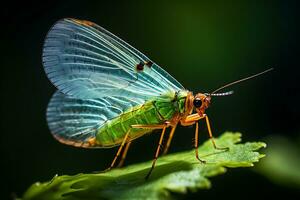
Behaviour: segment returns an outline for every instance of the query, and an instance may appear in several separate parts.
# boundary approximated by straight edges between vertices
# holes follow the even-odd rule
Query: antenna
[[[235,92],[231,90],[231,91],[220,93],[208,94],[210,93],[205,93],[205,95],[210,96],[226,96],[230,95],[234,93]]]
[[[253,75],[239,80],[229,83],[215,90],[211,93],[209,94],[212,96],[214,96],[214,94],[217,94],[215,93],[223,89],[236,84],[242,82],[256,77],[268,72],[273,70],[275,68],[271,68],[269,69],[268,69],[264,71]],[[219,95],[216,95],[216,96],[220,96]],[[220,95],[221,96],[222,96],[224,95]]]

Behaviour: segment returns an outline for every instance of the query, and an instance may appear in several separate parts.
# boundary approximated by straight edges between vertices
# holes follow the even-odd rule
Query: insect
[[[195,141],[194,145],[196,158],[202,163],[206,162],[198,157],[198,121],[202,119],[206,121],[209,136],[215,149],[226,150],[226,147],[221,148],[216,145],[214,141],[208,117],[205,113],[211,102],[212,96],[223,96],[232,94],[232,92],[216,93],[229,86],[254,77],[271,70],[267,70],[258,74],[228,84],[210,93],[198,93],[194,95],[186,89],[168,73],[140,52],[116,36],[92,22],[67,18],[56,22],[47,34],[43,48],[43,63],[46,74],[57,90],[50,100],[47,110],[47,122],[53,136],[62,143],[85,148],[108,148],[119,146],[118,150],[108,170],[114,167],[118,158],[120,159],[119,165],[123,164],[129,147],[132,141],[157,129],[161,130],[160,138],[152,165],[146,178],[149,177],[161,152],[161,148],[167,128],[171,128],[163,153],[167,153],[177,125],[188,126],[195,125]]]

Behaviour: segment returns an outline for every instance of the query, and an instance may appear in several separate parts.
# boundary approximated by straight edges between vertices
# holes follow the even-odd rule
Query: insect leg
[[[132,128],[136,128],[147,129],[162,129],[166,127],[166,125],[164,124],[150,125],[152,124],[148,125],[140,124],[134,124],[136,125],[131,125]]]
[[[163,154],[164,155],[167,153],[172,140],[174,134],[177,126],[177,123],[174,127],[173,126],[169,135],[169,137],[167,141],[166,145],[164,149]]]
[[[195,141],[194,145],[195,149],[195,153],[197,160],[198,160],[202,163],[206,163],[206,161],[200,159],[198,153],[198,134],[199,136],[198,132],[199,133],[198,129],[199,131],[198,125],[199,127],[198,122],[197,120],[196,124],[195,133]]]
[[[200,120],[201,119],[202,119],[207,115],[201,116],[197,113],[194,114],[188,115],[187,117],[180,121],[181,123],[181,125],[185,126],[189,126],[194,124],[195,122]]]
[[[205,114],[202,116],[196,113],[197,114],[193,114],[189,115],[184,119],[180,121],[181,123],[181,125],[185,126],[194,125],[192,124],[196,123],[196,129],[198,125],[197,125],[196,121],[200,121],[198,120],[205,118],[208,131],[210,139],[211,139],[212,143],[214,148],[218,150],[229,150],[229,148],[227,147],[222,148],[218,147],[217,146],[215,142],[213,137],[209,120],[208,116]],[[195,142],[197,141],[196,137],[196,133],[195,136],[196,141]]]
[[[117,153],[114,158],[109,168],[104,171],[108,171],[113,168],[118,157],[119,157],[122,150],[125,144],[126,143],[129,136],[129,134],[131,130],[131,127],[127,132],[117,152]]]
[[[151,173],[153,170],[155,166],[156,161],[159,155],[161,147],[163,140],[163,136],[164,138],[165,131],[167,127],[166,124],[162,131],[159,142],[155,155],[154,159],[152,163],[151,169],[150,170],[145,178],[146,179],[148,179],[151,174]]]
[[[180,120],[180,124],[183,126],[190,126],[194,124],[201,119],[205,117],[202,116],[201,118],[198,113],[194,113],[196,114],[192,114],[187,116],[183,119]]]
[[[227,147],[222,147],[224,148],[218,147],[217,147],[213,137],[210,125],[209,120],[207,115],[205,115],[205,118],[208,131],[209,135],[210,138],[215,149],[220,150],[229,150],[229,148]]]
[[[117,167],[122,167],[124,163],[128,150],[131,143],[131,141],[127,142],[127,143],[121,157],[121,159]]]

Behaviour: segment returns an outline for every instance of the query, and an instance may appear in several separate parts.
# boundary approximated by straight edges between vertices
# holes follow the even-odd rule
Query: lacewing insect
[[[117,153],[108,169],[113,168],[118,158],[120,158],[119,166],[123,164],[129,147],[132,141],[157,129],[161,130],[159,142],[152,165],[146,178],[149,177],[161,152],[161,147],[167,128],[171,128],[163,153],[167,153],[177,125],[188,126],[195,125],[195,141],[194,145],[196,158],[201,162],[205,162],[198,157],[198,120],[205,119],[210,138],[215,149],[228,149],[217,147],[213,139],[208,116],[204,113],[211,103],[212,96],[223,96],[232,94],[232,91],[223,93],[216,93],[226,87],[251,78],[272,70],[270,69],[255,75],[228,84],[210,93],[199,93],[195,95],[186,89],[168,73],[140,52],[116,36],[92,22],[74,19],[62,19],[53,25],[46,37],[43,49],[43,63],[45,71],[49,79],[58,89],[50,100],[47,111],[47,122],[53,136],[59,141],[65,144],[86,148],[108,148],[119,146]]]

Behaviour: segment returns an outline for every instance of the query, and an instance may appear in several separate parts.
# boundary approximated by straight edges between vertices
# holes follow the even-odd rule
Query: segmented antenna
[[[214,94],[217,94],[215,93],[221,90],[223,90],[223,89],[236,84],[242,82],[253,78],[261,75],[268,72],[273,70],[273,68],[269,68],[271,69],[268,69],[264,71],[253,75],[239,80],[229,83],[215,90],[211,93],[210,92],[210,96],[214,96]]]
[[[206,96],[226,96],[230,95],[234,93],[234,91],[227,91],[229,92],[218,93],[208,94],[210,93],[205,93]]]

